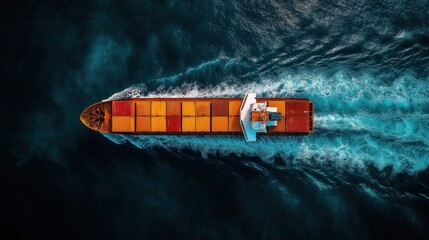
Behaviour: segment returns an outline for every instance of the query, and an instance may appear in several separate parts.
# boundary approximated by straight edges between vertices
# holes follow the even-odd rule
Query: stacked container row
[[[210,111],[211,103],[208,101],[196,101],[195,105],[196,109],[195,111],[196,113],[196,131],[199,132],[210,132],[211,130],[211,124]]]
[[[215,99],[211,101],[148,101],[118,100],[112,101],[112,132],[135,132],[139,133],[148,132],[241,132],[240,119],[240,115],[241,99],[224,100],[220,99]],[[312,124],[309,113],[312,108],[308,101],[292,100],[268,100],[268,107],[276,107],[278,112],[282,114],[282,119],[277,122],[277,126],[268,127],[268,132],[278,133],[285,132],[305,132],[312,131]],[[264,102],[264,100],[258,100],[258,102]]]
[[[181,102],[179,101],[167,101],[166,106],[167,104],[167,127],[166,125],[167,132],[181,132],[182,128],[181,123],[182,125],[181,116]]]
[[[134,102],[125,100],[123,101],[113,101],[112,106],[112,132],[133,132],[135,131]]]
[[[214,132],[227,132],[228,130],[228,126],[229,102],[225,100],[216,100],[212,101],[212,122],[211,131]]]
[[[240,114],[241,100],[230,100],[229,103],[229,118],[228,131],[231,132],[241,132],[240,118]]]
[[[136,132],[147,132],[151,131],[151,103],[148,101],[137,101],[135,102],[136,110]]]

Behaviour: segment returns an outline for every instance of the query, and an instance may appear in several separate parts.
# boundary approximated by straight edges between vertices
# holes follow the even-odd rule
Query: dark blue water
[[[4,32],[10,46],[7,50],[16,82],[6,84],[11,97],[18,100],[6,109],[28,109],[15,113],[19,120],[10,122],[10,131],[6,131],[8,154],[4,166],[6,200],[2,212],[8,222],[7,233],[26,238],[101,238],[132,239],[136,238],[215,239],[426,239],[429,231],[429,1],[224,1],[95,1],[87,3],[68,1],[40,1],[11,6],[3,18],[11,22]],[[315,102],[315,133],[307,136],[259,137],[257,143],[246,143],[242,136],[146,136],[102,135],[86,129],[78,120],[79,113],[87,106],[100,100],[142,97],[241,97],[248,92],[254,92],[263,97],[305,97]]]

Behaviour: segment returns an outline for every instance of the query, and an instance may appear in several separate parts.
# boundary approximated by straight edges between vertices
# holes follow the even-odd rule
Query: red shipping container
[[[288,116],[286,125],[287,131],[288,132],[309,132],[309,118],[307,117],[289,117]]]
[[[180,132],[181,130],[181,116],[167,116],[167,132]]]
[[[134,102],[132,101],[126,100],[124,101],[113,101],[112,106],[112,115],[115,116],[133,116],[134,114]]]
[[[309,102],[307,101],[288,101],[287,100],[286,105],[287,116],[304,116],[308,114],[309,110]]]
[[[216,101],[212,101],[212,116],[228,116],[229,112],[229,102],[225,100],[214,100]]]

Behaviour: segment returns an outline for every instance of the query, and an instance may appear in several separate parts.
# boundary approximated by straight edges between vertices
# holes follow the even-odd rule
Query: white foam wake
[[[411,72],[395,77],[387,75],[375,76],[370,74],[339,71],[335,75],[330,75],[319,72],[299,74],[285,73],[278,77],[247,82],[243,80],[233,82],[227,81],[211,86],[202,86],[197,83],[184,81],[180,86],[163,86],[153,91],[148,91],[144,84],[135,85],[111,96],[108,100],[126,98],[149,97],[240,97],[249,92],[253,92],[262,97],[305,97],[315,102],[315,133],[308,136],[259,137],[257,143],[246,143],[242,136],[147,136],[105,135],[118,143],[129,142],[140,148],[150,149],[158,147],[179,152],[183,149],[192,149],[200,152],[203,157],[207,157],[211,154],[246,156],[257,156],[268,162],[272,162],[274,158],[293,159],[292,163],[303,164],[316,161],[320,164],[328,164],[347,169],[360,169],[370,164],[381,169],[391,166],[395,172],[407,172],[414,173],[426,169],[429,165],[428,135],[429,129],[429,77],[425,79],[418,79]],[[392,78],[387,82],[379,79]]]

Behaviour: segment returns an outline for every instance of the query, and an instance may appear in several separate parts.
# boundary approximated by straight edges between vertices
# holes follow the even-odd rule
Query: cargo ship
[[[93,130],[104,133],[152,135],[220,135],[243,134],[245,141],[256,141],[257,134],[278,135],[308,134],[313,132],[314,120],[314,111],[313,102],[303,98],[257,98],[255,93],[248,93],[242,98],[141,98],[123,99],[99,102],[88,107],[80,114],[80,119],[84,125]]]

